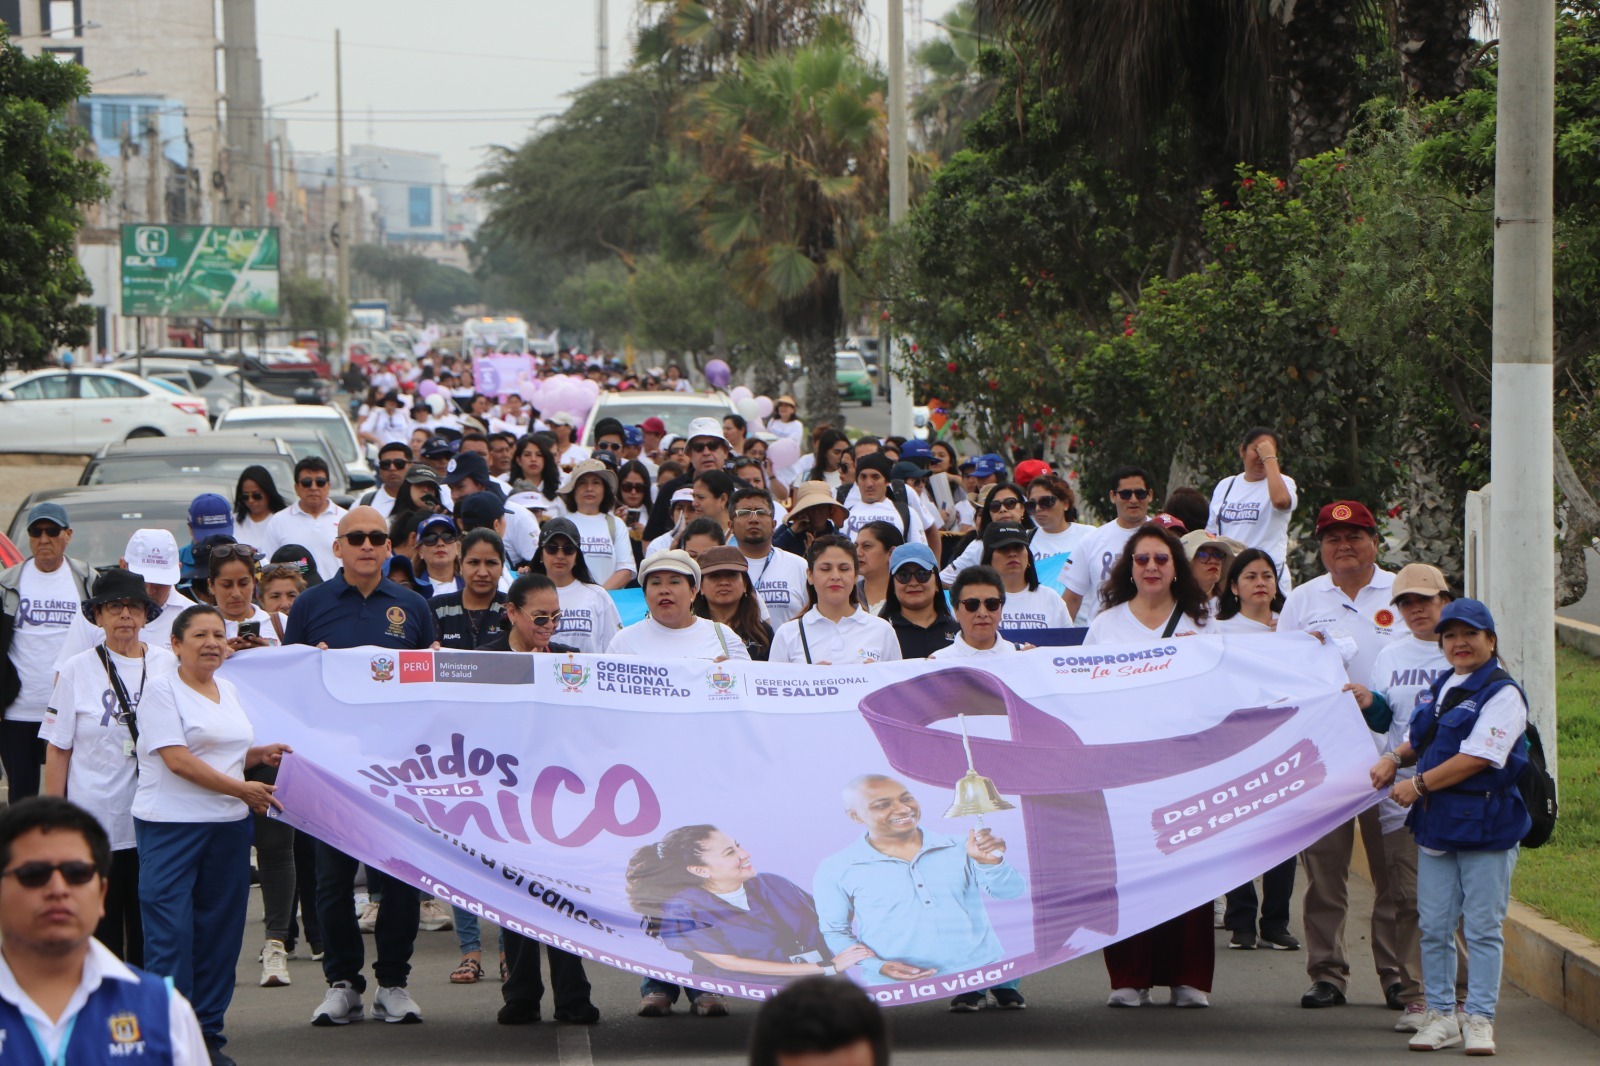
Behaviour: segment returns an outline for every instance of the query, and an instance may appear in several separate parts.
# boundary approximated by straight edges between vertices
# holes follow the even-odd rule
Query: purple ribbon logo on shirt
[[[961,714],[1007,718],[1011,740],[971,738],[976,772],[992,779],[1001,794],[1019,795],[1029,858],[1035,956],[1052,958],[1078,928],[1115,936],[1119,925],[1116,860],[1111,823],[1103,792],[1189,772],[1242,752],[1294,717],[1294,707],[1261,707],[1235,710],[1214,727],[1193,734],[1145,741],[1086,745],[1067,724],[1026,702],[995,676],[969,668],[953,668],[913,678],[867,696],[859,706],[894,770],[920,782],[950,789],[968,770],[961,735],[928,727]]]

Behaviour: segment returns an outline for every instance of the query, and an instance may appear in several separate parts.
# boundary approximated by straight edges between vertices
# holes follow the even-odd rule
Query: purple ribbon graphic
[[[1235,710],[1215,726],[1194,734],[1136,742],[1087,746],[1067,724],[1028,703],[993,675],[969,668],[953,668],[913,678],[867,696],[858,705],[894,770],[920,782],[950,789],[968,769],[960,735],[927,727],[960,714],[1007,717],[1012,740],[971,738],[976,772],[991,778],[1000,792],[1019,796],[1031,872],[1035,955],[1043,960],[1055,955],[1078,928],[1115,936],[1119,923],[1115,850],[1104,790],[1144,783],[1195,770],[1245,750],[1295,716],[1296,707],[1261,707]]]

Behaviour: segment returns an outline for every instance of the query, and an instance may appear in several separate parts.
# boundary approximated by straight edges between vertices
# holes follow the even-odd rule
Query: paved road
[[[1091,1063],[1146,1063],[1159,1055],[1181,1056],[1191,1063],[1340,1063],[1404,1057],[1406,1038],[1389,1030],[1396,1016],[1383,1008],[1364,935],[1353,944],[1356,978],[1350,1007],[1320,1011],[1301,1010],[1297,999],[1306,986],[1303,952],[1230,952],[1220,930],[1216,986],[1210,1011],[1182,1011],[1159,1006],[1135,1012],[1104,1007],[1108,983],[1098,954],[1023,981],[1030,1005],[1026,1011],[952,1015],[943,1004],[900,1008],[890,1013],[897,1062],[967,1064],[1002,1060],[1018,1066],[1059,1062],[1065,1052]],[[679,1013],[665,1020],[636,1018],[636,978],[598,966],[589,969],[603,1021],[592,1029],[544,1023],[526,1027],[500,1027],[493,1019],[500,1003],[499,982],[451,987],[446,978],[458,959],[453,932],[421,933],[410,988],[427,1016],[424,1025],[392,1025],[370,1021],[337,1029],[315,1029],[307,1023],[324,990],[318,963],[291,961],[294,985],[284,989],[258,988],[253,923],[229,1020],[232,1053],[243,1066],[378,1063],[388,1066],[558,1062],[564,1066],[631,1063],[741,1063],[755,1004],[737,1003],[728,1019],[698,1019]],[[1509,986],[1501,999],[1499,1029],[1502,1060],[1529,1063],[1600,1062],[1600,1037]],[[1352,886],[1356,909],[1371,908],[1370,889],[1358,879]]]

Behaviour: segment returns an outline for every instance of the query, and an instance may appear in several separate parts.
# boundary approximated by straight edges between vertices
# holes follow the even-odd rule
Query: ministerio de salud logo
[[[557,680],[566,692],[581,692],[586,686],[590,677],[590,670],[585,664],[570,660],[558,662],[555,667],[555,675]]]

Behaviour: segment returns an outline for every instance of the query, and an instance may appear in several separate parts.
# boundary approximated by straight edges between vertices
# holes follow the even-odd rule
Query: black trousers
[[[527,1003],[537,1007],[544,995],[544,984],[541,978],[539,960],[542,946],[548,959],[554,1009],[558,1011],[575,1008],[589,1003],[591,989],[580,957],[545,945],[538,941],[506,930],[501,941],[507,958],[507,979],[501,988],[505,1004]]]
[[[38,795],[41,787],[46,745],[38,736],[42,723],[5,720],[0,720],[0,760],[9,783],[9,802],[15,803],[22,799]]]
[[[1259,908],[1259,928],[1262,933],[1288,931],[1297,857],[1292,857],[1262,874],[1263,887]],[[1231,931],[1257,931],[1258,899],[1253,880],[1226,894],[1225,927]]]
[[[321,926],[318,919],[316,902],[317,896],[316,839],[296,829],[294,833],[293,854],[296,888],[293,902],[290,906],[285,949],[294,950],[301,931],[314,953],[322,948]]]
[[[139,884],[139,855],[134,847],[114,851],[107,883],[104,915],[95,931],[95,937],[125,963],[138,967],[143,967],[144,944],[138,888]]]

